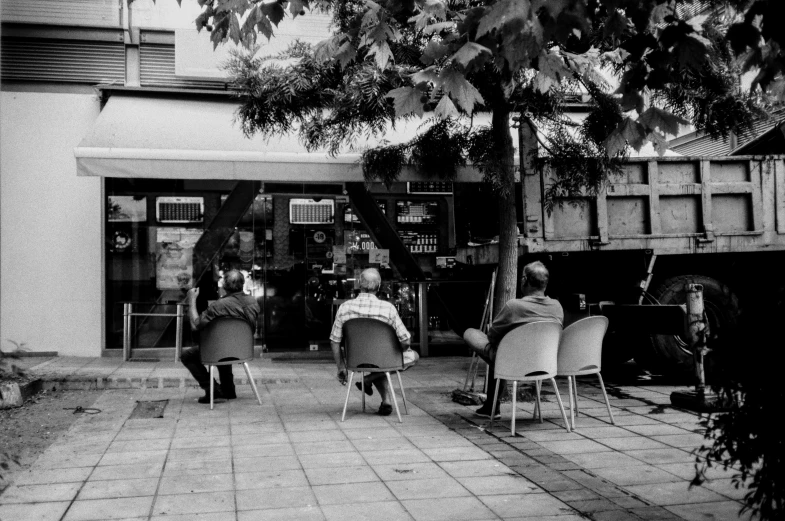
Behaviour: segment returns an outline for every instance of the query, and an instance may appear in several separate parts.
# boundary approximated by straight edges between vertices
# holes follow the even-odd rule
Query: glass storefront
[[[222,273],[237,268],[246,275],[246,293],[257,297],[263,312],[256,329],[257,344],[269,350],[326,349],[334,312],[342,301],[357,294],[358,272],[371,265],[380,269],[384,282],[379,296],[395,303],[405,324],[418,341],[418,290],[432,291],[405,279],[391,258],[389,245],[375,245],[366,219],[362,218],[341,184],[266,183],[257,181],[106,179],[106,256],[107,348],[123,348],[123,307],[132,302],[134,312],[151,315],[135,317],[130,324],[130,342],[133,349],[174,347],[177,321],[171,316],[191,286],[200,287],[199,310],[222,294]],[[453,183],[397,183],[390,188],[373,184],[369,190],[379,210],[428,280],[447,281],[457,272],[454,260],[455,237],[468,225],[454,222]],[[451,332],[440,299],[429,299],[428,329],[434,337],[449,337]],[[192,341],[186,319],[182,332],[184,346]]]

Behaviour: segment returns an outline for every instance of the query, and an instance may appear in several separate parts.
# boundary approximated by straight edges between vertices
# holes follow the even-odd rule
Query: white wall
[[[89,129],[100,111],[96,95],[55,93],[1,92],[0,97],[0,346],[5,351],[15,348],[9,340],[24,342],[27,351],[57,351],[62,356],[100,356],[104,339],[102,334],[103,280],[102,257],[102,179],[77,177],[73,149]]]

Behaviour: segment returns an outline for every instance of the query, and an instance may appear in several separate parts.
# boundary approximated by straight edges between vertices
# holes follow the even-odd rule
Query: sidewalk
[[[35,365],[28,371],[46,378],[49,386],[107,389],[94,404],[100,414],[84,415],[40,457],[29,471],[17,474],[0,499],[0,521],[154,520],[167,521],[336,520],[347,519],[449,521],[506,519],[568,521],[583,519],[614,520],[736,519],[743,491],[733,489],[729,473],[715,470],[705,486],[687,488],[694,472],[691,451],[702,442],[698,415],[669,407],[670,387],[609,387],[616,426],[611,425],[595,379],[581,381],[576,433],[566,433],[552,393],[544,396],[542,424],[531,419],[532,403],[519,404],[517,437],[510,436],[510,404],[503,405],[503,416],[490,433],[485,430],[486,421],[472,416],[473,408],[451,402],[449,391],[462,386],[470,358],[427,358],[403,375],[410,413],[399,424],[395,415],[377,417],[378,396],[368,398],[368,411],[363,415],[359,391],[352,389],[346,421],[339,422],[346,388],[336,382],[334,364],[311,360],[255,360],[251,368],[264,404],[259,407],[240,367],[235,368],[239,399],[216,404],[214,411],[195,402],[201,392],[175,362],[123,362],[117,359],[61,357]],[[162,419],[129,419],[138,401],[168,400]],[[566,382],[560,382],[562,395],[566,401]]]

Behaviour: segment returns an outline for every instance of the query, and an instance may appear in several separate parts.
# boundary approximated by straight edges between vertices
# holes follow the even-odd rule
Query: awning
[[[303,182],[350,182],[364,180],[358,161],[360,152],[342,153],[333,158],[323,151],[307,152],[295,135],[291,134],[266,140],[260,137],[246,138],[235,119],[236,102],[224,101],[161,98],[112,94],[91,130],[74,150],[77,161],[77,175],[84,176],[183,179],[224,179]],[[404,142],[413,137],[422,121],[414,121],[398,126],[382,138],[391,143]],[[476,169],[467,166],[458,173],[457,181],[481,181],[481,176]],[[400,181],[425,181],[430,179],[405,168]],[[356,144],[357,151],[380,143],[377,139]]]

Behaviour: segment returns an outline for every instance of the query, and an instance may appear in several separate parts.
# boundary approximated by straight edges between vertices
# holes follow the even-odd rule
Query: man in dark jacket
[[[257,320],[260,314],[260,308],[255,298],[242,292],[245,281],[243,274],[237,270],[231,270],[225,274],[223,288],[226,293],[222,298],[210,304],[200,316],[197,310],[196,301],[199,294],[199,288],[193,288],[188,291],[187,298],[189,305],[189,317],[192,331],[198,331],[203,329],[213,320],[219,318],[235,318],[247,321],[255,331]],[[209,393],[210,381],[209,373],[201,361],[200,350],[198,346],[193,346],[182,350],[181,361],[205,391],[205,396],[198,399],[198,403],[210,403]],[[231,365],[217,365],[220,381],[220,386],[216,385],[214,391],[214,398],[235,399],[236,395]]]
[[[469,347],[488,363],[489,398],[492,394],[489,390],[495,388],[494,375],[494,363],[496,351],[501,340],[505,334],[515,328],[528,323],[538,321],[555,321],[563,324],[564,314],[561,304],[556,300],[546,296],[545,292],[549,279],[549,272],[541,262],[537,261],[526,265],[523,270],[521,281],[522,298],[509,300],[494,319],[488,331],[487,335],[478,329],[470,328],[465,331],[464,338]],[[475,413],[481,417],[490,417],[492,408],[492,399],[489,399]],[[506,381],[500,380],[500,389],[505,389]],[[498,416],[499,407],[495,408]]]

